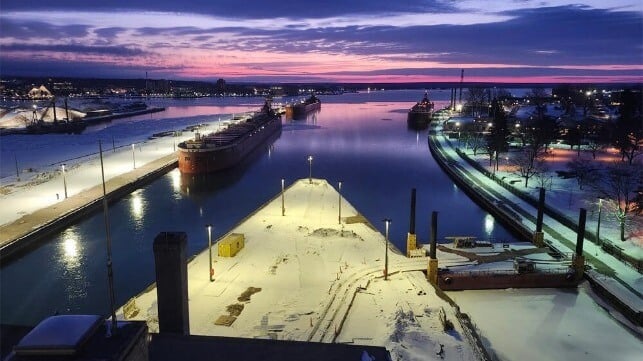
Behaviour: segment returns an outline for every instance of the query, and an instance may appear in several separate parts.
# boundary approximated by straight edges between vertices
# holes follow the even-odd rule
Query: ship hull
[[[207,149],[189,149],[179,148],[178,163],[180,172],[184,174],[200,174],[211,173],[234,167],[244,159],[249,153],[272,137],[275,133],[280,132],[282,126],[280,117],[276,117],[254,132],[246,134],[241,138],[233,143],[223,147]]]
[[[297,104],[292,106],[292,117],[297,118],[304,117],[307,113],[321,109],[321,102],[314,102],[316,103],[306,104]]]
[[[423,129],[427,128],[431,120],[432,116],[431,112],[414,112],[412,111],[408,113],[407,123],[410,128],[419,129]]]
[[[27,126],[27,133],[32,134],[43,134],[58,133],[75,134],[79,134],[83,132],[86,128],[86,124],[82,121],[74,121],[70,122],[44,123],[32,125]]]

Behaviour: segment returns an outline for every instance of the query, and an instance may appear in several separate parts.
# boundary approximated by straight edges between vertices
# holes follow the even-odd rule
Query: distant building
[[[39,88],[34,87],[28,92],[28,96],[29,98],[38,99],[45,99],[52,98],[53,94],[43,85],[42,84]]]

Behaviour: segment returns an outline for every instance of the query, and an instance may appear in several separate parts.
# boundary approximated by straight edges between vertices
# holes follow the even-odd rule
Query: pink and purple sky
[[[404,82],[459,81],[460,69],[465,69],[465,81],[500,82],[643,82],[643,3],[639,0],[582,0],[578,2],[559,0],[462,0],[370,0],[366,1],[324,0],[311,1],[289,0],[276,1],[216,0],[114,0],[97,2],[85,0],[40,1],[2,0],[0,16],[0,76],[46,76],[144,78],[146,71],[150,78],[278,82]]]

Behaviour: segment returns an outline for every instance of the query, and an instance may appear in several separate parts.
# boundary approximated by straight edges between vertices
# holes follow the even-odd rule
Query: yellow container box
[[[231,233],[222,240],[218,242],[218,255],[221,257],[234,257],[244,246],[245,239],[244,234],[236,233]]]

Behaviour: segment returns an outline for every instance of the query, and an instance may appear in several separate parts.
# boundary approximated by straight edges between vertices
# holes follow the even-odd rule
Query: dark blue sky
[[[639,0],[585,1],[581,4],[564,1],[497,0],[485,1],[398,1],[382,0],[360,1],[242,1],[238,0],[154,1],[139,0],[38,2],[3,0],[0,18],[0,74],[5,75],[144,77],[146,71],[151,78],[252,80],[277,81],[458,81],[461,67],[469,81],[576,82],[643,82],[643,5]]]

